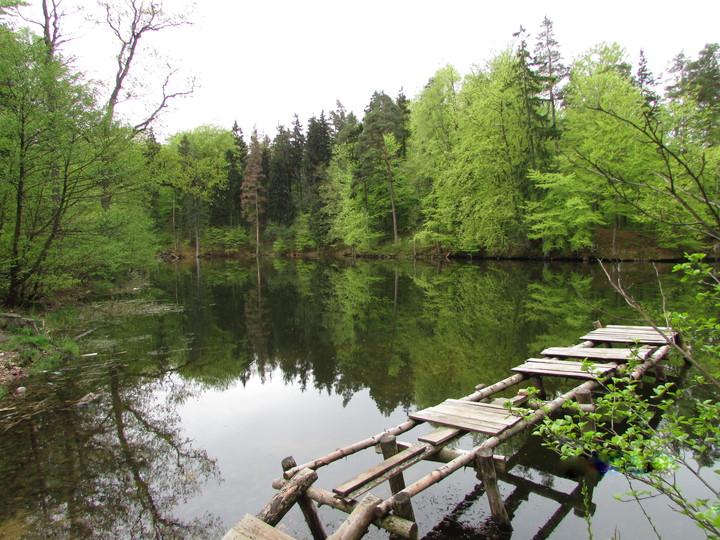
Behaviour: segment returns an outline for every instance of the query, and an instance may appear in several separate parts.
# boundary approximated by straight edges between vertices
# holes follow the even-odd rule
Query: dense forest
[[[164,86],[157,105],[142,122],[130,126],[117,119],[116,106],[123,98],[141,36],[183,23],[157,9],[157,4],[133,0],[130,14],[113,13],[108,3],[106,22],[118,40],[117,73],[106,100],[62,55],[62,15],[47,1],[38,35],[20,27],[16,0],[0,0],[0,277],[3,303],[12,307],[81,285],[111,280],[145,266],[158,252],[183,256],[289,254],[328,252],[373,255],[545,257],[621,257],[628,246],[707,251],[719,238],[720,44],[708,44],[693,58],[679,54],[663,78],[650,73],[643,53],[638,67],[631,66],[621,45],[602,43],[568,63],[547,17],[534,35],[522,29],[511,38],[507,48],[463,76],[448,64],[433,74],[417,97],[374,92],[361,118],[337,102],[334,109],[303,121],[296,116],[270,136],[254,131],[247,139],[235,122],[231,129],[206,125],[158,141],[151,125],[172,98],[187,92]]]

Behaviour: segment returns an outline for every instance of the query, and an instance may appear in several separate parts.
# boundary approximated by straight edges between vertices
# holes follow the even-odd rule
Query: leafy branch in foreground
[[[575,410],[575,414],[547,420],[535,431],[546,440],[547,447],[555,449],[564,457],[586,456],[602,475],[611,469],[621,472],[630,480],[643,484],[648,490],[634,490],[629,493],[631,500],[639,501],[649,497],[663,496],[670,500],[674,509],[690,518],[711,538],[720,538],[720,491],[717,475],[720,471],[708,469],[720,455],[720,403],[715,399],[698,399],[698,394],[708,390],[711,398],[717,395],[717,379],[713,376],[708,387],[704,377],[697,377],[694,384],[682,389],[669,382],[654,385],[650,396],[643,395],[640,382],[624,375],[603,384],[604,393],[597,398],[594,411],[569,403]],[[701,315],[669,313],[665,317],[692,347],[682,351],[685,359],[704,373],[714,373],[713,365],[720,356],[720,325],[713,315],[720,306],[720,281],[715,270],[704,261],[704,254],[688,255],[688,262],[676,266],[675,271],[684,272],[683,281],[692,284],[696,292],[696,307],[701,310]],[[694,478],[705,492],[701,495],[687,498],[678,474],[681,470]],[[611,279],[611,283],[627,300],[631,300],[619,284]],[[635,304],[637,310],[645,317],[645,312]]]

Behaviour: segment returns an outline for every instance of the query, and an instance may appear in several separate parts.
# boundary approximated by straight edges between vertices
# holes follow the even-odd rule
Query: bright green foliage
[[[408,158],[405,163],[405,173],[413,187],[416,195],[419,199],[423,216],[423,231],[417,236],[421,244],[445,243],[449,241],[452,228],[451,222],[446,214],[438,212],[438,199],[441,194],[442,181],[452,162],[453,156],[452,152],[457,140],[457,124],[460,105],[458,99],[460,76],[452,66],[445,66],[437,71],[412,105],[410,120],[411,137],[408,152]]]
[[[594,247],[593,235],[598,226],[607,224],[602,214],[598,209],[598,195],[592,188],[593,184],[580,181],[573,174],[547,173],[531,172],[529,177],[541,194],[541,200],[528,202],[526,221],[528,228],[528,238],[541,240],[543,252],[548,253],[554,250],[569,249],[575,251]]]
[[[697,399],[700,394],[715,396],[720,385],[715,378],[710,386],[700,377],[696,385],[680,389],[670,382],[655,385],[649,398],[641,391],[641,383],[627,376],[619,376],[603,384],[603,394],[596,399],[594,412],[582,410],[573,403],[566,404],[576,409],[573,414],[546,420],[536,431],[547,440],[547,445],[566,457],[584,455],[618,471],[649,488],[647,492],[635,491],[629,494],[635,499],[658,494],[668,497],[676,511],[688,516],[712,538],[720,537],[720,491],[715,488],[718,471],[705,470],[701,465],[713,463],[717,458],[720,439],[720,403],[715,399]],[[670,313],[665,316],[692,347],[683,350],[683,356],[703,373],[717,372],[720,353],[720,325],[717,321],[717,311],[720,306],[720,282],[714,269],[704,261],[704,254],[688,255],[689,262],[676,266],[674,270],[684,272],[682,280],[697,291],[694,313]],[[704,496],[687,497],[684,492],[685,486],[673,472],[682,467],[687,474],[695,477],[706,492]],[[640,362],[631,362],[630,370]]]
[[[720,279],[715,269],[709,264],[705,262],[705,254],[693,254],[688,256],[688,262],[674,266],[674,271],[683,273],[682,281],[690,286],[696,293],[692,311],[670,313],[670,322],[673,327],[681,331],[686,339],[693,347],[693,356],[703,362],[713,373],[717,377],[720,373],[720,322],[717,317],[720,310]]]
[[[399,232],[399,206],[402,181],[400,177],[399,163],[403,146],[400,142],[405,138],[405,114],[399,105],[384,92],[374,92],[363,120],[363,130],[358,139],[356,151],[358,165],[355,178],[365,206],[366,214],[378,220],[372,227],[385,233],[397,244]]]
[[[617,470],[648,489],[629,493],[632,500],[659,494],[670,499],[673,509],[693,519],[698,526],[713,537],[720,535],[720,521],[718,492],[712,487],[717,473],[698,468],[693,461],[702,462],[704,454],[716,451],[720,436],[718,421],[720,417],[720,404],[712,400],[694,401],[687,415],[682,412],[681,401],[683,392],[670,383],[655,385],[651,399],[644,398],[639,391],[637,382],[620,377],[607,384],[605,393],[597,398],[595,412],[581,411],[578,406],[573,415],[566,415],[561,418],[548,419],[537,429],[537,433],[546,438],[548,446],[558,451],[564,458],[573,458],[579,455],[589,456],[604,467]],[[681,466],[705,486],[707,497],[690,499],[684,495],[682,482],[672,473]],[[594,430],[587,427],[594,424],[598,427]]]
[[[367,203],[367,199],[360,194],[356,193],[354,177],[356,166],[351,156],[352,146],[348,143],[336,147],[334,157],[328,171],[330,180],[328,188],[325,192],[326,204],[334,217],[328,236],[329,241],[339,241],[355,250],[366,252],[372,250],[383,235],[373,227],[381,216],[370,213],[371,207]]]
[[[443,223],[452,224],[458,247],[464,251],[491,250],[496,252],[509,251],[521,245],[524,237],[522,215],[523,202],[530,196],[531,188],[527,175],[531,154],[530,150],[532,135],[528,129],[526,100],[522,89],[515,85],[518,61],[511,51],[506,51],[492,60],[486,68],[467,78],[462,90],[461,99],[465,105],[458,121],[458,143],[454,150],[453,166],[438,186],[438,215]]]
[[[164,184],[171,189],[171,196],[163,198],[167,202],[171,202],[172,206],[171,212],[163,212],[172,220],[164,226],[171,225],[176,245],[183,236],[194,243],[196,256],[200,256],[202,232],[209,218],[209,203],[218,192],[222,192],[227,185],[229,164],[227,159],[228,153],[237,151],[237,135],[230,131],[213,126],[200,126],[192,131],[179,133],[171,137],[165,154],[162,159],[162,173],[164,177]]]
[[[15,305],[26,303],[52,291],[69,287],[95,278],[112,279],[131,268],[144,265],[153,240],[148,236],[149,224],[145,214],[143,158],[139,145],[131,140],[132,132],[107,123],[90,89],[78,83],[77,78],[60,60],[49,54],[43,42],[0,26],[0,86],[3,98],[0,104],[0,276],[4,304]],[[97,256],[96,245],[104,246],[104,257]],[[125,236],[135,234],[136,243],[126,242]],[[120,207],[129,214],[120,216]]]

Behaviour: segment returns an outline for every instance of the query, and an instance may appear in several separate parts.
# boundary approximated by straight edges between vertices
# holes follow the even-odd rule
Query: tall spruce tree
[[[293,167],[293,154],[292,133],[283,126],[279,126],[273,142],[269,166],[269,172],[267,180],[267,208],[265,217],[269,221],[288,226],[292,225],[294,218],[294,206],[292,198],[292,188],[294,172]]]
[[[243,211],[248,222],[253,225],[255,232],[255,253],[258,257],[260,249],[260,240],[261,218],[264,210],[265,194],[264,184],[265,178],[265,174],[263,170],[263,151],[258,136],[256,128],[251,135],[251,139],[248,158],[243,177],[242,192],[241,200]]]
[[[561,53],[559,49],[559,44],[555,38],[553,24],[549,18],[545,17],[541,24],[541,30],[537,37],[533,60],[534,67],[542,85],[540,97],[544,100],[549,116],[549,137],[554,140],[557,151],[559,134],[557,118],[557,113],[560,107],[563,86],[569,74],[569,70],[563,63]]]

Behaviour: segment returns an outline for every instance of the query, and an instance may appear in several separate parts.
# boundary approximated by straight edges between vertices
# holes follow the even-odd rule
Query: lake
[[[480,383],[490,384],[509,375],[509,369],[549,346],[572,345],[599,320],[606,324],[643,324],[612,289],[598,264],[490,261],[471,263],[392,261],[322,261],[265,259],[257,261],[206,261],[160,265],[145,283],[104,301],[64,312],[63,323],[77,335],[83,357],[66,368],[29,379],[23,396],[12,393],[0,403],[0,538],[219,538],[246,513],[256,514],[273,495],[272,480],[281,476],[280,460],[291,454],[300,464],[404,422],[409,412],[468,394]],[[655,538],[637,503],[617,501],[613,495],[631,490],[624,476],[611,472],[595,483],[589,504],[556,456],[533,437],[521,437],[498,447],[512,464],[513,481],[499,481],[513,518],[513,538],[565,538],[594,537]],[[421,535],[430,538],[479,538],[490,514],[474,471],[466,468],[412,500]],[[622,278],[631,293],[657,315],[662,309],[658,275],[670,303],[688,301],[671,265],[623,264]],[[691,522],[668,510],[667,501],[647,500],[642,505],[664,537],[704,538]],[[329,490],[380,459],[370,449],[319,471],[318,487]],[[310,536],[299,510],[293,509],[279,527],[298,539]],[[327,530],[334,531],[345,515],[323,507],[320,514]],[[405,481],[413,481],[434,467],[424,462]],[[467,435],[458,446],[469,449],[479,440]],[[388,537],[372,528],[368,538]]]

